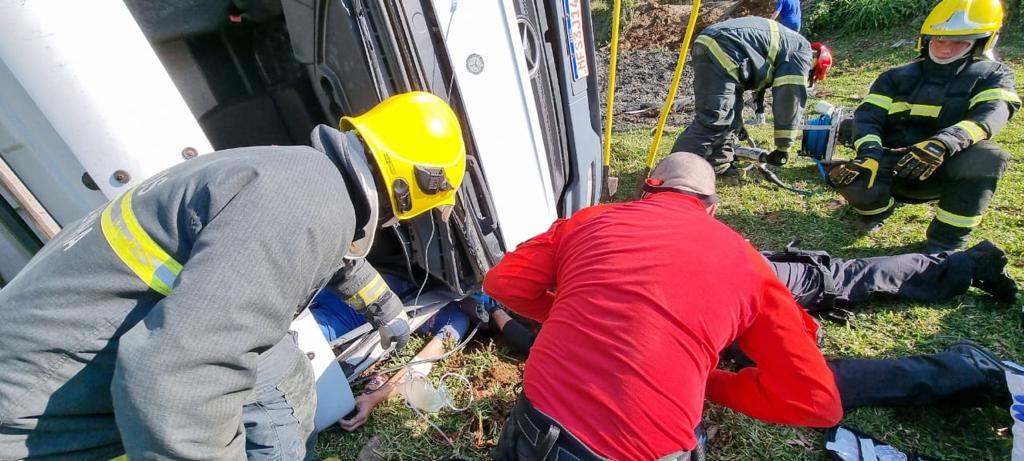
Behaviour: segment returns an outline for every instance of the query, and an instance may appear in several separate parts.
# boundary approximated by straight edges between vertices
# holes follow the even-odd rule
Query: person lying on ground
[[[492,454],[495,459],[543,459],[549,454],[570,454],[579,459],[689,459],[700,451],[697,432],[705,398],[769,423],[825,427],[836,424],[843,414],[835,382],[815,342],[816,324],[795,302],[764,260],[743,238],[710,215],[718,204],[714,191],[714,173],[709,163],[696,154],[674,153],[660,163],[652,174],[652,193],[640,200],[592,207],[580,211],[507,253],[485,278],[484,292],[516,312],[544,324],[524,367],[523,388]],[[716,369],[720,351],[734,341],[759,364],[737,373]],[[673,176],[676,171],[690,172],[694,180]]]
[[[449,345],[454,345],[461,342],[470,325],[470,319],[460,308],[458,302],[453,302],[446,305],[416,330],[417,333],[434,335],[414,357],[413,361],[436,359],[446,352]],[[410,372],[425,376],[431,372],[432,363],[421,363],[400,370],[389,378],[381,376],[377,378],[386,381],[355,397],[355,415],[339,420],[339,426],[349,432],[354,431],[365,423],[376,406],[382,402],[399,394],[399,384],[409,378]],[[330,342],[357,328],[367,321],[354,309],[336,296],[329,290],[324,290],[315,297],[310,309],[326,339]],[[388,286],[403,299],[416,294],[417,287],[391,275],[382,276]]]

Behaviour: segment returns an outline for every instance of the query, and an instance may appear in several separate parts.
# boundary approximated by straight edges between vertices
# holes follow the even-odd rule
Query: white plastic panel
[[[510,1],[456,0],[435,0],[433,4],[442,31],[447,31],[446,44],[465,107],[471,131],[480,156],[480,162],[488,183],[506,248],[510,250],[520,243],[545,230],[557,216],[557,201],[552,192],[551,178],[535,103],[513,6]]]
[[[316,413],[314,418],[316,430],[321,431],[333,424],[352,410],[356,405],[348,382],[340,366],[337,362],[330,346],[320,329],[313,315],[307,310],[291,323],[290,330],[295,332],[298,347],[308,355],[312,352],[313,356],[311,363],[316,381],[317,403]]]
[[[120,1],[37,0],[0,1],[0,59],[107,197],[112,197],[152,175],[183,160],[182,153],[187,146],[201,154],[212,150],[208,141],[126,6]],[[113,178],[118,169],[128,173],[131,180],[124,185]]]
[[[60,226],[65,226],[106,202],[103,193],[87,189],[81,179],[85,169],[68,146],[5,65],[0,61],[0,144],[0,155],[50,214]]]

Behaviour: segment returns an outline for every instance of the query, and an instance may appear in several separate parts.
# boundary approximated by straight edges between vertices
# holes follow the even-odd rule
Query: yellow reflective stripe
[[[939,221],[955,227],[966,228],[972,228],[978,226],[982,220],[982,216],[975,216],[971,217],[955,214],[936,206],[936,213],[935,218]]]
[[[910,110],[911,108],[910,104],[903,102],[893,102],[888,112],[889,114],[893,114],[901,112]]]
[[[867,142],[876,142],[881,146],[882,142],[880,136],[872,134],[870,135],[866,135],[855,140],[854,145],[855,149],[859,149],[861,145]]]
[[[762,88],[766,87],[768,82],[772,81],[774,77],[774,65],[779,51],[781,38],[778,23],[773,20],[769,20],[770,38],[767,60],[768,67],[765,81],[758,87]]]
[[[918,104],[911,104],[906,102],[899,101],[893,102],[888,110],[888,114],[893,114],[910,110],[912,116],[938,117],[941,110],[941,106]]]
[[[985,129],[976,122],[969,120],[964,120],[955,124],[954,127],[957,127],[968,133],[973,143],[987,138],[987,133]]]
[[[380,274],[375,274],[375,276],[354,295],[347,299],[345,302],[355,309],[362,309],[371,304],[381,297],[388,288]]]
[[[1000,88],[996,88],[982,91],[970,99],[969,108],[979,103],[994,100],[1002,100],[1007,102],[1020,104],[1021,100],[1017,94],[1012,91]]]
[[[917,116],[938,117],[941,110],[941,106],[927,105],[911,104],[911,116]]]
[[[889,97],[884,95],[871,93],[864,98],[863,103],[869,103],[877,106],[887,111],[891,109],[892,105],[892,99]]]
[[[798,130],[774,130],[774,138],[785,138],[794,139],[800,131]]]
[[[734,80],[739,81],[737,66],[735,62],[726,54],[715,40],[708,36],[704,35],[699,35],[695,41],[695,42],[704,46],[709,50],[723,68]]]
[[[786,85],[797,85],[806,86],[807,81],[806,77],[801,76],[797,75],[786,75],[775,79],[772,86],[775,87]]]
[[[105,239],[113,251],[140,279],[155,291],[165,296],[169,295],[182,266],[158,245],[151,238],[139,224],[131,208],[133,188],[109,203],[102,213],[101,226]]]
[[[876,209],[868,210],[864,210],[854,207],[853,208],[855,212],[861,215],[866,216],[870,216],[879,214],[883,213],[887,211],[894,206],[894,198],[890,197],[888,203],[884,206]]]

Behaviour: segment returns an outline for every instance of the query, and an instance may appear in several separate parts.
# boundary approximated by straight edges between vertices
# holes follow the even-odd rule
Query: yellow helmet
[[[371,153],[391,204],[394,216],[399,219],[409,219],[439,206],[454,205],[456,192],[460,186],[465,173],[465,145],[460,124],[451,108],[439,97],[427,92],[410,92],[390,97],[360,116],[341,118],[340,125],[343,130],[355,130]]]
[[[925,41],[933,39],[962,40],[973,40],[987,38],[982,47],[982,52],[988,55],[995,42],[1003,21],[1003,8],[999,0],[943,0],[934,7],[922,25],[917,49],[921,49]]]

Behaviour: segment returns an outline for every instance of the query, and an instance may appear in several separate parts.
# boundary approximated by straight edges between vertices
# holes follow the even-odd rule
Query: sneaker
[[[975,263],[975,268],[972,285],[993,296],[997,301],[1007,303],[1015,302],[1019,290],[1016,282],[1007,272],[1006,267],[1008,260],[1006,253],[995,244],[987,239],[964,251]]]
[[[986,379],[989,389],[989,398],[990,402],[1004,408],[1009,406],[1011,402],[1010,395],[1006,379],[1006,371],[1016,368],[1006,364],[988,349],[970,341],[962,341],[951,346],[945,351],[959,354],[975,367]]]

